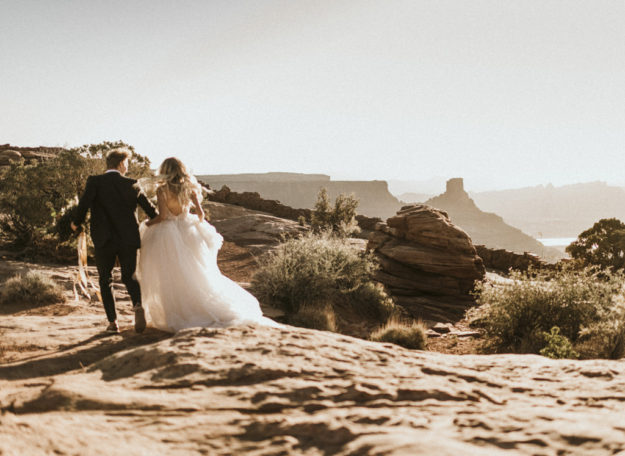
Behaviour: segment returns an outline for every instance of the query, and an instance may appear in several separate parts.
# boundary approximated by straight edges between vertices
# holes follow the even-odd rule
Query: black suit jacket
[[[114,240],[124,245],[140,248],[140,238],[136,213],[137,205],[140,205],[149,217],[153,218],[157,215],[154,207],[149,201],[144,194],[134,187],[136,180],[124,177],[119,172],[110,172],[101,175],[91,176],[87,179],[85,190],[79,202],[74,221],[76,225],[82,224],[89,209],[91,210],[91,237],[96,248],[103,247],[109,240]]]

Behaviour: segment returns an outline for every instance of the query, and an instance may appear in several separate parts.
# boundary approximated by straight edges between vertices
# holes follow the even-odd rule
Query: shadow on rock
[[[80,342],[71,345],[65,346],[54,354],[39,356],[35,358],[0,366],[0,379],[11,380],[34,378],[56,375],[78,369],[84,368],[110,355],[129,348],[150,344],[167,338],[172,335],[149,327],[143,334],[137,334],[132,330],[125,331],[118,335],[112,335],[101,333],[94,335]]]

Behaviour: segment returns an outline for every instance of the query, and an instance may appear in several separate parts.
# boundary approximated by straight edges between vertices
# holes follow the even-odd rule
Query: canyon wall
[[[265,198],[272,200],[278,200],[285,205],[293,207],[311,209],[315,204],[319,190],[325,186],[332,201],[341,193],[348,194],[353,193],[359,201],[357,212],[366,216],[386,218],[395,214],[402,204],[389,192],[387,183],[383,181],[332,181],[328,176],[320,175],[301,175],[293,173],[269,173],[256,175],[197,175],[198,179],[209,184],[211,188],[218,189],[225,185],[234,192],[257,192]]]

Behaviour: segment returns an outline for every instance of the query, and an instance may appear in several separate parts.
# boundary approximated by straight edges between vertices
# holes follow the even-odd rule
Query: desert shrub
[[[149,159],[135,153],[133,149],[122,142],[105,142],[100,144],[90,145],[62,151],[55,157],[26,165],[24,161],[12,163],[3,175],[0,184],[0,230],[15,246],[22,247],[27,246],[53,232],[55,221],[81,195],[88,176],[103,172],[105,168],[104,158],[109,150],[120,147],[128,147],[132,152],[128,176],[141,177],[151,173]]]
[[[580,332],[580,339],[576,346],[578,351],[586,358],[602,358],[619,359],[625,356],[625,299],[621,293],[613,298],[612,306],[599,309],[597,318],[592,322],[582,328]]]
[[[555,359],[570,358],[576,358],[580,355],[574,350],[570,340],[567,337],[560,334],[560,329],[556,326],[554,326],[549,333],[543,331],[543,337],[546,343],[545,347],[542,348],[539,353],[544,356]]]
[[[318,309],[329,306],[333,309],[346,306],[361,315],[386,320],[393,307],[393,303],[382,289],[378,288],[372,281],[371,276],[378,266],[372,253],[358,251],[346,244],[340,239],[326,232],[317,234],[309,233],[300,238],[287,240],[261,260],[260,268],[252,280],[252,290],[260,300],[284,311],[288,315],[297,314],[302,307],[314,307]]]
[[[62,302],[65,302],[66,298],[61,287],[50,278],[37,271],[30,271],[25,274],[15,276],[5,281],[0,289],[0,304],[4,305],[13,304],[26,304],[32,306],[43,305]]]
[[[327,331],[336,332],[337,330],[335,313],[332,307],[328,305],[306,305],[299,308],[299,310],[288,318],[289,323],[293,325],[307,328]]]
[[[581,233],[575,241],[566,247],[566,252],[584,265],[605,268],[623,269],[625,266],[625,224],[616,218],[602,219],[596,223],[589,229]]]
[[[395,305],[390,297],[386,292],[382,286],[372,281],[365,282],[351,293],[351,299],[359,303],[358,309],[361,314],[377,321],[387,321],[391,316],[395,310]]]
[[[427,339],[426,328],[424,324],[420,322],[405,323],[395,318],[391,318],[387,323],[370,335],[370,339],[374,341],[392,343],[406,348],[422,350],[426,348],[427,344]]]
[[[329,231],[338,236],[343,237],[347,237],[353,234],[360,232],[356,218],[356,210],[358,205],[358,201],[353,194],[349,195],[341,194],[336,197],[334,206],[331,205],[326,188],[323,188],[319,191],[310,222],[313,231],[318,232]]]
[[[554,326],[558,327],[557,336],[567,338],[581,357],[614,357],[623,356],[619,348],[623,343],[623,331],[625,327],[625,306],[620,295],[623,290],[624,277],[622,273],[602,272],[587,268],[580,270],[565,269],[553,272],[539,271],[511,272],[510,281],[495,284],[483,283],[477,285],[477,302],[480,307],[473,312],[473,324],[483,327],[493,349],[499,352],[538,353],[549,344],[561,340],[550,331]]]

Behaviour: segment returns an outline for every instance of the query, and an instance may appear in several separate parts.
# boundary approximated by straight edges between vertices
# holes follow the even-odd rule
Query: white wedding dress
[[[196,215],[190,214],[187,206],[180,215],[167,214],[164,221],[148,227],[145,222],[140,225],[141,245],[137,274],[141,287],[142,302],[149,320],[157,328],[172,332],[191,327],[225,327],[251,323],[275,326],[279,324],[263,316],[257,299],[231,279],[221,274],[217,264],[217,254],[223,243],[223,238],[212,225],[205,221],[200,221]]]

